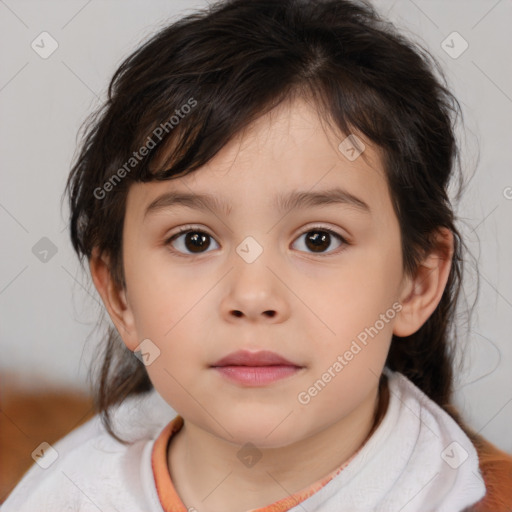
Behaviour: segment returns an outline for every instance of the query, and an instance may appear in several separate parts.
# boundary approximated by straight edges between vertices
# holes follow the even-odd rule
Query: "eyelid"
[[[207,229],[201,226],[197,225],[183,225],[185,226],[180,226],[178,230],[172,234],[167,237],[165,243],[167,243],[175,237],[176,237],[181,234],[186,233],[190,231],[199,232],[205,233],[213,238],[215,238]]]
[[[342,234],[335,228],[331,227],[328,225],[324,225],[321,223],[312,223],[311,225],[307,225],[298,231],[296,237],[304,234],[310,231],[319,230],[324,230],[341,238],[344,242],[348,244],[348,236]]]
[[[299,230],[295,236],[299,236],[308,232],[315,229],[323,229],[336,235],[343,239],[348,243],[348,236],[344,235],[340,233],[334,228],[327,225],[323,225],[320,223],[312,223],[311,225],[307,225]],[[167,237],[166,241],[180,234],[190,231],[194,231],[203,232],[214,238],[214,235],[211,234],[208,229],[199,225],[189,224],[191,225],[186,225],[180,226],[178,230],[172,234]]]

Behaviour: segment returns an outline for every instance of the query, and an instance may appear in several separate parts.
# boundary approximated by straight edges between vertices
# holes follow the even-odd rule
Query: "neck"
[[[204,512],[232,512],[262,507],[298,492],[321,480],[349,460],[367,440],[379,424],[387,408],[389,393],[383,377],[377,390],[368,397],[364,404],[348,416],[324,429],[298,442],[282,447],[260,450],[261,457],[256,464],[246,467],[237,456],[240,446],[219,438],[187,421],[169,444],[168,463],[171,478],[178,494],[185,505]]]

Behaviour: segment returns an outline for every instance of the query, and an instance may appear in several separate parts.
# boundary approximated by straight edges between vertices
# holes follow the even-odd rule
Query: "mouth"
[[[252,352],[244,351],[237,351],[226,356],[210,366],[224,377],[233,382],[244,385],[253,386],[263,386],[296,374],[304,367],[289,360],[273,352],[267,351]]]
[[[269,351],[262,351],[252,352],[245,350],[240,350],[229,354],[216,362],[212,365],[213,367],[234,366],[250,366],[255,367],[280,365],[281,366],[290,366],[301,367],[301,365],[291,361],[276,353]]]

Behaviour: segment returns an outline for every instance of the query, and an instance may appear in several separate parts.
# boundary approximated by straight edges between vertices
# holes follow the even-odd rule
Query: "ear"
[[[125,288],[119,288],[116,284],[112,276],[110,269],[110,264],[108,256],[99,254],[99,250],[96,246],[92,252],[89,264],[91,275],[95,286],[105,306],[112,321],[126,346],[133,351],[139,344],[135,327],[134,318],[133,314],[128,302]]]
[[[436,237],[436,247],[420,264],[414,277],[406,277],[400,299],[402,309],[399,313],[394,324],[393,334],[400,337],[408,336],[420,329],[436,309],[442,297],[450,272],[453,254],[453,232],[446,228],[440,228]]]

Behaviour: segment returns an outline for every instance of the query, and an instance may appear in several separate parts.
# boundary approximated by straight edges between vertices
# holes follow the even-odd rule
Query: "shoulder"
[[[479,461],[480,470],[486,486],[487,492],[484,498],[470,509],[470,512],[512,512],[512,456],[501,450],[478,434],[473,433],[470,437],[477,450]]]
[[[48,512],[56,510],[77,511],[118,510],[140,511],[161,510],[154,488],[151,465],[151,449],[159,432],[173,416],[172,409],[160,408],[160,399],[149,393],[146,397],[128,400],[113,412],[113,424],[115,432],[128,443],[120,443],[106,431],[98,415],[57,442],[42,455],[24,476],[0,508],[1,512]],[[154,415],[147,411],[156,407],[160,414]]]
[[[486,494],[480,501],[464,512],[512,512],[512,456],[501,450],[465,424],[457,408],[453,405],[447,405],[445,408],[461,427],[469,438],[477,452],[480,472],[486,487]]]
[[[120,494],[130,478],[129,471],[121,478],[121,461],[128,456],[138,469],[143,449],[134,445],[124,446],[99,428],[100,418],[95,417],[80,428],[53,445],[41,450],[40,456],[1,507],[1,512],[22,512],[36,510],[46,511],[55,510],[75,510],[86,511],[95,509],[94,505],[102,508],[100,503],[105,502],[105,494],[112,493],[113,489],[108,484],[116,480],[116,493]]]
[[[422,411],[422,419],[426,419],[424,412],[425,410],[427,415],[436,409],[442,410],[450,417],[460,430],[464,433],[471,448],[474,453],[474,468],[471,468],[471,473],[480,476],[479,481],[484,484],[483,492],[474,504],[466,508],[463,512],[512,512],[512,456],[498,448],[468,426],[457,409],[453,404],[447,404],[442,407],[428,400],[423,400],[425,407]],[[422,391],[409,384],[407,378],[395,372],[392,378],[395,382],[395,389],[409,386],[408,394],[415,394],[421,402]],[[461,468],[466,468],[466,464],[462,464]],[[468,452],[467,446],[463,445]]]

